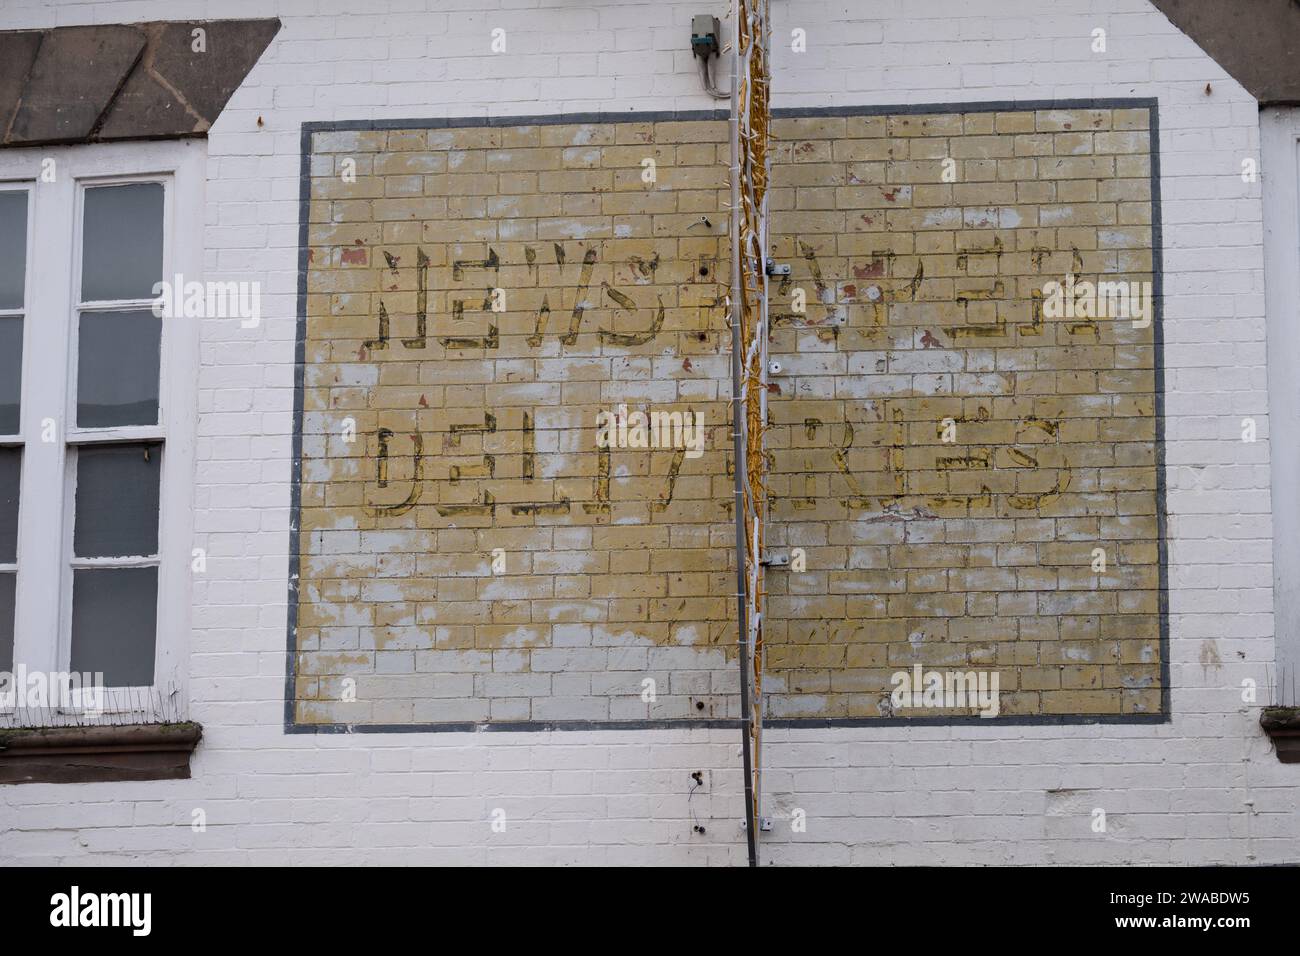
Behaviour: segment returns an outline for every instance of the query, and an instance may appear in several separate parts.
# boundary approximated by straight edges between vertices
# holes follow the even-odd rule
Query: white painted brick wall
[[[0,29],[133,20],[281,16],[285,27],[211,131],[205,243],[210,274],[262,281],[265,322],[255,331],[212,320],[203,326],[195,542],[209,550],[208,574],[195,584],[189,693],[205,734],[189,781],[0,788],[0,862],[282,863],[735,863],[743,860],[738,735],[719,731],[284,736],[282,726],[298,213],[299,123],[308,120],[708,108],[686,45],[691,14],[723,8],[715,1],[522,0],[67,0],[4,0]],[[837,105],[1135,96],[1159,97],[1165,233],[1165,342],[1173,723],[1156,726],[981,726],[768,731],[765,764],[769,811],[778,819],[764,851],[770,863],[1293,862],[1300,858],[1299,768],[1279,764],[1236,688],[1248,676],[1266,687],[1273,648],[1260,185],[1240,181],[1241,159],[1258,154],[1257,104],[1145,0],[775,0],[775,105]],[[1238,441],[1242,416],[1258,418],[1262,440],[1250,446]],[[508,54],[488,55],[489,31],[508,28]],[[807,812],[807,833],[792,834],[786,817],[797,807]],[[1090,52],[1091,30],[1108,29],[1109,53]],[[688,802],[689,773],[704,770],[707,787]],[[791,28],[807,30],[808,53],[790,52]],[[1108,833],[1090,832],[1092,808],[1107,811]],[[507,832],[492,833],[490,812],[506,809]],[[1221,668],[1200,663],[1207,643],[1217,648]],[[190,830],[194,809],[206,811],[207,832]],[[708,832],[692,834],[692,812]]]

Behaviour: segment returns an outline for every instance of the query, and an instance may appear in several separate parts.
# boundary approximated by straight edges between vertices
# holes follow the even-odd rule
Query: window
[[[197,331],[198,318],[158,317],[153,308],[160,284],[201,278],[202,142],[152,143],[0,152],[0,668],[52,673],[102,674],[107,711],[145,720],[175,718],[183,712],[182,662],[188,622]]]
[[[1263,198],[1268,396],[1267,443],[1241,447],[1258,455],[1251,461],[1270,461],[1273,552],[1275,667],[1268,704],[1300,706],[1291,684],[1300,674],[1300,505],[1296,490],[1300,483],[1300,458],[1294,452],[1300,442],[1300,392],[1296,388],[1296,365],[1300,355],[1300,107],[1271,107],[1261,110],[1260,168],[1268,172],[1259,184]],[[1263,439],[1265,424],[1261,420],[1259,435]]]
[[[27,252],[29,243],[28,188],[11,185],[0,185],[0,671],[12,671],[14,642],[20,476],[23,450],[19,424],[22,380],[24,309],[27,290]]]

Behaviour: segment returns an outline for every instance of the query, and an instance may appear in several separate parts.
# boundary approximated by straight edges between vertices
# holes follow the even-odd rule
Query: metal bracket
[[[790,276],[792,273],[792,268],[790,264],[778,263],[769,260],[765,262],[765,273],[769,276]]]
[[[790,562],[790,558],[789,554],[782,552],[769,552],[763,558],[760,563],[764,566],[769,567],[782,567],[787,566]]]

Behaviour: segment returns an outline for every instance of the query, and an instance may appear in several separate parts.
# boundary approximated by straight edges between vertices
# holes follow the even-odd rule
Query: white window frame
[[[1300,379],[1295,368],[1300,359],[1300,108],[1278,107],[1261,111],[1261,177],[1263,193],[1269,427],[1268,431],[1272,493],[1274,574],[1275,685],[1286,679],[1286,696],[1270,703],[1300,704],[1290,696],[1291,681],[1300,681],[1300,567]]]
[[[154,681],[152,686],[109,689],[104,710],[115,719],[167,720],[187,713],[187,667],[191,597],[190,571],[199,332],[197,319],[165,317],[162,322],[158,426],[77,428],[76,424],[77,322],[82,310],[120,311],[151,307],[152,299],[107,304],[79,302],[83,197],[87,187],[132,182],[164,183],[163,280],[170,283],[178,273],[187,281],[203,279],[202,241],[206,144],[202,139],[0,151],[0,183],[23,182],[30,188],[27,294],[24,306],[23,375],[19,437],[24,449],[19,503],[18,564],[14,661],[31,671],[70,672],[75,455],[69,450],[91,443],[162,440],[157,561],[113,561],[114,566],[159,565]],[[56,421],[55,441],[42,441],[45,420]],[[41,175],[52,168],[52,183]]]
[[[34,222],[32,183],[23,181],[6,181],[0,177],[0,192],[24,192],[27,199],[23,304],[17,308],[0,308],[0,318],[21,317],[23,324],[23,350],[20,367],[20,386],[29,379],[29,350],[26,346],[28,334],[29,313],[33,290],[32,271],[32,253]],[[20,418],[18,434],[0,434],[0,448],[18,448],[20,452],[20,468],[25,468],[27,450],[22,427],[22,395],[20,390]],[[23,541],[19,533],[14,563],[0,562],[0,573],[13,574],[16,579],[23,560]],[[15,608],[13,661],[17,662],[17,601],[19,597],[18,585],[15,579]],[[19,497],[19,521],[22,513],[22,481],[20,472]]]

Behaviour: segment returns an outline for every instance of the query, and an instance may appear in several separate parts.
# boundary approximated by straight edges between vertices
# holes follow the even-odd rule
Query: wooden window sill
[[[202,736],[202,726],[193,722],[182,723],[0,729],[0,784],[39,783],[69,783],[189,779],[189,758]]]
[[[1267,707],[1261,713],[1260,724],[1274,743],[1279,761],[1283,763],[1300,763],[1300,707]]]

